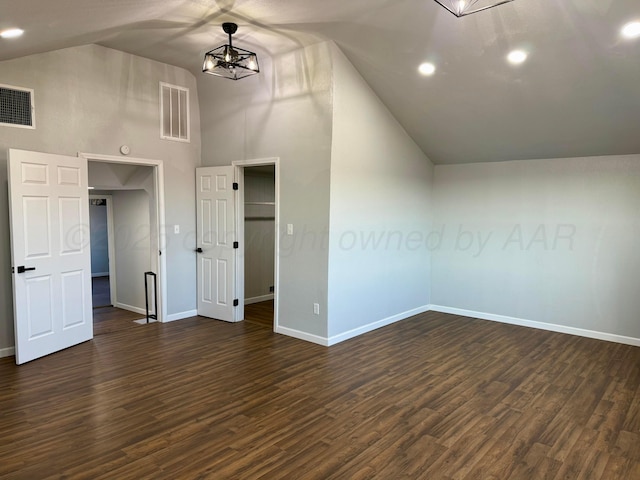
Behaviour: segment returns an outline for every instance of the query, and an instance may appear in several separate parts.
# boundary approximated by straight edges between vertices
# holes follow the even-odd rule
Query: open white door
[[[91,268],[89,238],[87,159],[9,149],[9,189],[13,278],[16,364],[21,364],[69,347],[93,338],[91,294]]]
[[[196,176],[197,184],[197,275],[198,315],[226,321],[234,321],[234,297],[235,253],[234,244],[236,240],[235,221],[235,203],[233,186],[234,166],[226,167],[209,167],[197,168]]]

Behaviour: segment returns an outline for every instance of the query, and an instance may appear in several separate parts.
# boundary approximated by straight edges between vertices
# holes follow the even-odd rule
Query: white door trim
[[[114,246],[115,235],[112,198],[112,194],[96,195],[90,194],[89,199],[106,199],[107,217],[107,241],[109,261],[108,259],[110,298],[111,305],[115,306],[117,302],[116,289],[115,244]]]
[[[245,294],[244,289],[245,280],[244,255],[245,238],[244,219],[244,167],[274,165],[275,169],[275,214],[274,283],[275,288],[274,297],[274,331],[278,331],[279,323],[280,262],[280,237],[279,233],[280,217],[280,160],[278,156],[269,158],[233,161],[231,165],[235,167],[235,177],[240,189],[236,193],[236,229],[240,246],[237,251],[236,272],[236,293],[239,303],[234,313],[234,320],[239,321],[244,319]]]
[[[155,260],[152,264],[152,268],[158,273],[159,294],[159,310],[157,313],[158,322],[164,322],[167,309],[167,290],[166,267],[165,205],[164,186],[164,166],[162,161],[142,158],[116,156],[81,152],[79,152],[77,157],[82,157],[90,161],[97,161],[107,163],[115,163],[145,166],[152,166],[154,173],[155,199],[157,206],[156,212],[157,216],[156,222],[157,230],[156,235],[157,243],[155,246],[156,251],[160,252],[160,255],[151,255]]]

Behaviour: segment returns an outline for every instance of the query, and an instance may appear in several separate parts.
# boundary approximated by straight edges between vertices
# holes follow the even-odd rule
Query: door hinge
[[[234,299],[233,304],[234,307],[237,307],[239,305],[239,301],[238,299]]]
[[[233,184],[233,190],[239,190],[239,184],[235,182]]]
[[[238,249],[239,247],[239,242],[235,241],[234,243],[233,241],[233,247],[234,249]]]

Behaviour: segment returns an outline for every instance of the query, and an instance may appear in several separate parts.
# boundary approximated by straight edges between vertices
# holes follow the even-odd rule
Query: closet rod
[[[275,217],[273,216],[252,216],[250,217],[245,217],[245,221],[256,220],[275,220]]]

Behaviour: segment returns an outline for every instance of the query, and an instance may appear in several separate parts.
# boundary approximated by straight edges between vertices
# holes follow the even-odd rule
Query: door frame
[[[102,195],[94,194],[89,194],[89,199],[106,199],[107,217],[107,245],[109,260],[108,258],[109,277],[110,299],[111,305],[115,306],[117,302],[116,289],[116,276],[114,235],[115,235],[113,215],[113,211],[112,194],[106,194]]]
[[[244,205],[244,171],[245,167],[268,166],[273,165],[275,169],[275,214],[274,271],[274,331],[278,330],[279,322],[280,263],[280,237],[279,233],[280,217],[280,157],[271,157],[260,159],[232,161],[232,165],[235,171],[234,175],[239,187],[236,193],[236,231],[240,247],[236,252],[235,288],[238,305],[234,312],[234,322],[244,320],[245,294],[245,264],[244,260],[245,244]]]
[[[84,158],[88,161],[125,164],[143,166],[149,166],[153,168],[154,183],[156,210],[156,232],[151,232],[156,234],[156,243],[150,247],[160,253],[157,255],[152,255],[153,261],[151,267],[157,274],[158,286],[159,284],[157,321],[162,322],[166,321],[167,309],[167,289],[166,266],[166,240],[165,215],[164,174],[164,166],[162,161],[142,158],[116,156],[92,153],[78,152],[78,157]]]

